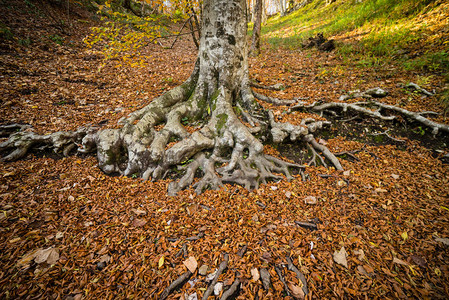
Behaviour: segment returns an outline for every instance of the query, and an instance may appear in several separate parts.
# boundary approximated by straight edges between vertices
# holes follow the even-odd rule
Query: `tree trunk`
[[[261,27],[262,15],[263,5],[262,0],[256,0],[254,12],[255,17],[252,38],[252,42],[250,50],[251,55],[254,56],[258,56],[260,52],[260,37]]]
[[[286,4],[285,0],[279,0],[280,8],[280,14],[281,16],[285,16],[286,6],[285,8]]]

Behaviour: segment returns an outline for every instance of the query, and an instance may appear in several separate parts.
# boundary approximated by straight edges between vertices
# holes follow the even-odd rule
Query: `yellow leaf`
[[[401,236],[404,241],[408,239],[408,234],[405,230],[402,234],[401,232]]]
[[[164,256],[162,256],[159,260],[158,264],[158,268],[161,268],[163,266],[165,258],[164,260]]]

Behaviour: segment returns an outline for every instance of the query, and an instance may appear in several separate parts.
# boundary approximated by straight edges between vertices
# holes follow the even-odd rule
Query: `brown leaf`
[[[42,250],[42,249],[37,251],[35,259],[34,259],[37,264],[40,264],[45,262],[50,265],[52,265],[56,263],[59,259],[59,251],[58,249],[53,247],[49,247],[49,248]]]
[[[131,209],[131,211],[135,214],[139,216],[144,215],[148,214],[147,213],[145,210],[135,209]]]
[[[260,276],[260,274],[257,268],[252,268],[251,270],[252,280],[257,281],[259,280]]]
[[[317,200],[315,196],[308,196],[304,198],[304,202],[307,204],[316,204],[317,202]]]
[[[147,222],[146,220],[140,219],[134,219],[132,223],[134,227],[143,227]]]
[[[339,264],[347,268],[348,268],[347,259],[347,253],[344,247],[342,247],[338,252],[336,251],[334,252],[333,257],[334,261]]]
[[[288,287],[293,297],[297,299],[304,299],[305,295],[303,289],[299,286],[291,282],[288,282]]]
[[[197,261],[196,261],[195,257],[192,256],[183,262],[183,263],[191,273],[194,273],[198,265]]]

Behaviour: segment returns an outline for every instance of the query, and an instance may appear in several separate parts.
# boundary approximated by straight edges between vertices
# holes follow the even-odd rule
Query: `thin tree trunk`
[[[262,0],[256,0],[254,14],[255,14],[254,29],[253,27],[252,44],[250,50],[250,54],[253,56],[258,56],[260,52],[260,35],[261,29],[262,11],[263,7],[262,6]]]

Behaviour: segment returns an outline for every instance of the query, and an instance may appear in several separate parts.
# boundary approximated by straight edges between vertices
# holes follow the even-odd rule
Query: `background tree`
[[[261,24],[262,20],[263,2],[262,0],[256,0],[254,10],[254,24],[252,38],[252,42],[250,50],[251,56],[255,56],[259,55],[260,49],[260,40]]]

